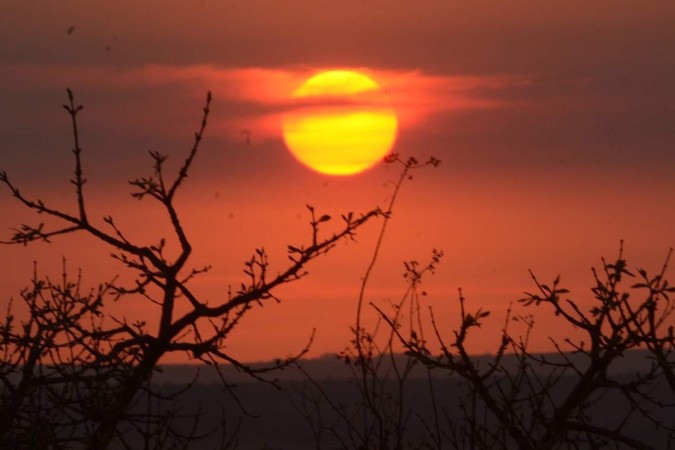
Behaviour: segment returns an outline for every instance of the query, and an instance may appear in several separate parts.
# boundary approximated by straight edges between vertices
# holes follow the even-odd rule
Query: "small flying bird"
[[[74,32],[75,28],[74,24],[73,26],[72,24],[67,30],[67,34],[70,35]]]
[[[251,131],[247,129],[245,129],[241,131],[241,134],[243,138],[246,145],[250,145],[251,143]]]

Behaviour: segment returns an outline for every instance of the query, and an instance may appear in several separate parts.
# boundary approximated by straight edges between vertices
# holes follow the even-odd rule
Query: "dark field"
[[[199,449],[218,448],[224,435],[225,440],[233,439],[237,449],[302,449],[317,448],[317,441],[325,449],[358,448],[350,439],[350,431],[344,416],[358,426],[360,418],[359,411],[363,404],[358,387],[347,366],[332,356],[306,361],[304,365],[316,383],[311,383],[293,368],[277,374],[279,388],[256,381],[250,381],[242,374],[225,370],[226,376],[237,384],[229,392],[217,381],[214,373],[205,368],[200,370],[200,377],[205,382],[198,382],[181,397],[177,405],[183,415],[200,411],[199,430],[217,429],[214,434],[190,446]],[[424,448],[429,439],[428,427],[434,429],[434,412],[426,369],[417,367],[403,385],[403,412],[406,417],[405,440],[411,448]],[[626,412],[631,408],[620,394],[608,394],[598,401],[599,408],[590,409],[589,414],[598,425],[622,428],[623,432],[653,448],[667,448],[667,440],[651,421],[636,416],[624,422]],[[441,372],[433,372],[432,382],[444,448],[451,448],[449,437],[451,421],[460,427],[464,416],[460,406],[460,399],[467,397],[467,389],[457,378],[445,375]],[[156,378],[163,391],[170,392],[182,388],[196,369],[188,366],[169,366]],[[629,378],[630,374],[645,369],[644,355],[637,352],[623,358],[614,375],[617,379]],[[552,393],[554,400],[563,398],[575,384],[575,376],[566,376]],[[654,418],[673,424],[672,412],[652,405],[644,404]],[[669,389],[662,385],[653,385],[651,393],[656,398],[670,398]],[[390,379],[383,390],[398,396],[398,384]],[[177,428],[187,432],[193,421],[176,422]],[[506,365],[516,363],[507,360]]]

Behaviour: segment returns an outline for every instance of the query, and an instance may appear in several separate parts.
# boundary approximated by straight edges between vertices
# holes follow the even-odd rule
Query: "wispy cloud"
[[[284,113],[299,106],[297,99],[292,99],[292,93],[309,77],[327,68],[310,69],[299,67],[269,68],[235,68],[210,65],[176,66],[152,64],[137,68],[122,69],[110,66],[97,66],[18,64],[3,68],[3,76],[12,78],[14,89],[56,90],[75,84],[79,90],[98,93],[107,97],[124,98],[134,93],[143,92],[148,98],[148,109],[125,114],[149,115],[151,109],[158,107],[153,102],[153,92],[162,93],[165,103],[167,90],[176,103],[191,99],[197,104],[207,90],[212,90],[222,112],[214,116],[218,125],[214,131],[237,138],[240,130],[254,130],[257,139],[278,139]],[[349,69],[363,72],[379,83],[395,111],[402,127],[415,127],[426,117],[450,110],[496,108],[508,107],[513,102],[506,101],[500,92],[533,83],[534,77],[518,76],[454,76],[428,75],[421,71],[395,71],[356,67]]]

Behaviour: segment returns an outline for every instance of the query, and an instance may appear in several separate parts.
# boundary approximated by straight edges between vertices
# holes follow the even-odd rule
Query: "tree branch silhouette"
[[[24,346],[28,354],[13,368],[30,371],[37,362],[32,355],[43,346],[60,354],[60,360],[46,363],[61,366],[81,363],[83,371],[119,366],[125,368],[109,380],[108,397],[96,396],[90,390],[80,389],[79,379],[70,377],[83,397],[96,404],[95,411],[80,411],[88,427],[88,448],[104,449],[117,437],[121,439],[119,428],[120,422],[132,420],[129,412],[165,355],[174,352],[184,352],[191,358],[211,364],[229,363],[258,379],[265,371],[286,367],[305,353],[306,347],[297,355],[282,359],[264,370],[250,368],[224,351],[224,343],[232,331],[251,309],[268,301],[280,301],[274,292],[279,286],[299,280],[306,275],[306,267],[313,260],[330,252],[340,240],[353,239],[357,230],[373,218],[384,215],[379,208],[357,215],[350,213],[343,216],[343,223],[330,233],[324,230],[331,217],[325,214],[316,219],[314,207],[309,206],[311,231],[308,242],[288,246],[289,265],[272,275],[269,257],[264,249],[257,249],[243,267],[246,278],[237,291],[210,306],[189,288],[189,282],[210,268],[189,268],[192,246],[174,202],[180,189],[186,182],[199,153],[211,110],[212,96],[207,95],[199,128],[186,158],[175,176],[168,178],[165,168],[166,155],[151,151],[153,175],[130,180],[132,196],[139,200],[151,199],[161,204],[171,226],[173,237],[179,244],[178,254],[171,258],[165,252],[167,237],[158,237],[156,246],[133,243],[110,216],[102,218],[105,229],[95,223],[88,213],[88,199],[84,194],[85,177],[77,118],[83,107],[76,104],[72,91],[68,90],[68,102],[64,107],[71,117],[75,160],[74,177],[71,183],[75,186],[76,212],[72,213],[47,205],[43,200],[26,197],[3,170],[0,174],[0,181],[18,201],[30,210],[53,217],[63,225],[48,231],[42,222],[36,225],[22,224],[5,243],[26,245],[36,241],[45,241],[73,233],[85,233],[106,244],[113,250],[113,257],[136,275],[133,286],[122,286],[116,280],[106,285],[101,295],[110,295],[116,300],[130,296],[142,298],[160,306],[157,330],[150,331],[144,321],[129,322],[126,317],[118,318],[106,315],[102,301],[85,303],[84,309],[106,319],[105,324],[87,328],[78,315],[68,314],[57,319],[81,331],[82,337],[71,337],[62,349],[43,339],[41,334]],[[5,432],[13,423],[10,407],[2,412],[8,417],[3,423]],[[71,354],[80,344],[88,359],[77,359]],[[187,311],[177,314],[176,303],[185,300]],[[13,316],[8,315],[5,322],[7,329],[11,328]],[[49,332],[66,333],[65,329],[57,328]],[[9,340],[6,345],[23,345]]]
[[[628,268],[622,246],[615,262],[602,261],[602,272],[594,271],[594,305],[585,311],[577,301],[564,297],[570,292],[560,286],[560,276],[550,284],[543,284],[532,274],[536,290],[519,301],[527,307],[549,307],[558,320],[581,332],[582,338],[565,338],[566,351],[558,342],[552,341],[558,351],[557,356],[536,355],[529,350],[530,333],[535,324],[532,316],[512,316],[509,308],[500,346],[486,365],[471,356],[465,346],[474,328],[480,327],[489,313],[481,309],[469,314],[460,289],[460,323],[451,342],[447,343],[430,310],[434,333],[442,351],[435,357],[426,342],[401,335],[392,317],[380,312],[411,356],[431,368],[445,370],[463,379],[468,389],[468,398],[462,401],[463,417],[449,424],[454,448],[518,448],[529,449],[570,448],[608,446],[644,449],[651,447],[625,429],[625,424],[638,418],[652,423],[667,443],[675,439],[675,425],[663,421],[664,412],[674,409],[675,392],[671,380],[673,365],[673,326],[665,328],[672,319],[673,303],[670,296],[675,290],[664,278],[671,252],[659,274],[651,277],[643,269],[637,270],[642,280],[625,288],[622,283],[635,276]],[[627,373],[619,373],[614,368],[628,352],[647,349],[646,367]],[[613,412],[621,417],[611,421],[597,414],[610,404],[608,398],[614,398]],[[525,325],[525,336],[517,339],[508,329],[513,320]],[[509,350],[518,362],[516,366],[504,364],[504,356]]]

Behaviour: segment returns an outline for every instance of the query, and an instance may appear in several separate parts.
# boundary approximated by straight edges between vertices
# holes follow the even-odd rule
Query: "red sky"
[[[214,93],[213,113],[199,159],[178,203],[195,246],[194,264],[213,264],[213,271],[194,283],[205,298],[218,298],[242,278],[242,264],[257,245],[269,249],[277,268],[283,267],[286,246],[307,237],[307,202],[332,215],[386,205],[396,171],[384,165],[354,177],[338,178],[313,173],[297,163],[285,149],[277,126],[293,90],[306,78],[325,68],[352,68],[367,72],[389,92],[401,123],[395,151],[422,159],[432,155],[442,160],[440,167],[419,172],[402,192],[368,298],[380,303],[403,294],[402,260],[426,260],[434,247],[446,252],[437,274],[427,282],[428,301],[448,327],[456,321],[456,289],[461,286],[470,304],[495,311],[487,334],[476,341],[476,351],[491,351],[506,306],[532,287],[527,268],[547,280],[559,273],[581,303],[590,304],[591,267],[615,255],[623,238],[629,262],[655,271],[675,241],[675,182],[675,58],[675,3],[618,1],[472,2],[387,0],[183,1],[14,2],[4,5],[0,21],[0,164],[26,192],[67,208],[73,208],[68,118],[61,106],[68,86],[85,106],[80,120],[92,216],[114,214],[129,233],[147,240],[164,226],[157,207],[131,199],[126,180],[150,173],[149,149],[167,153],[176,164],[189,148],[207,89]],[[315,326],[318,334],[311,354],[339,350],[347,344],[360,280],[373,247],[377,227],[374,223],[359,236],[358,242],[342,246],[310,268],[310,277],[282,291],[284,301],[255,312],[232,337],[230,352],[245,360],[280,357],[300,348]],[[93,285],[123,270],[107,257],[109,251],[83,236],[59,239],[53,244],[0,248],[0,293],[4,302],[28,282],[35,259],[44,273],[56,276],[62,255]],[[8,236],[12,227],[31,218],[4,191],[0,193],[0,229]],[[115,307],[127,314],[148,314],[149,307],[132,301]],[[535,345],[547,349],[545,333],[562,334],[566,331],[545,323]],[[241,129],[251,130],[251,145],[242,140]]]

